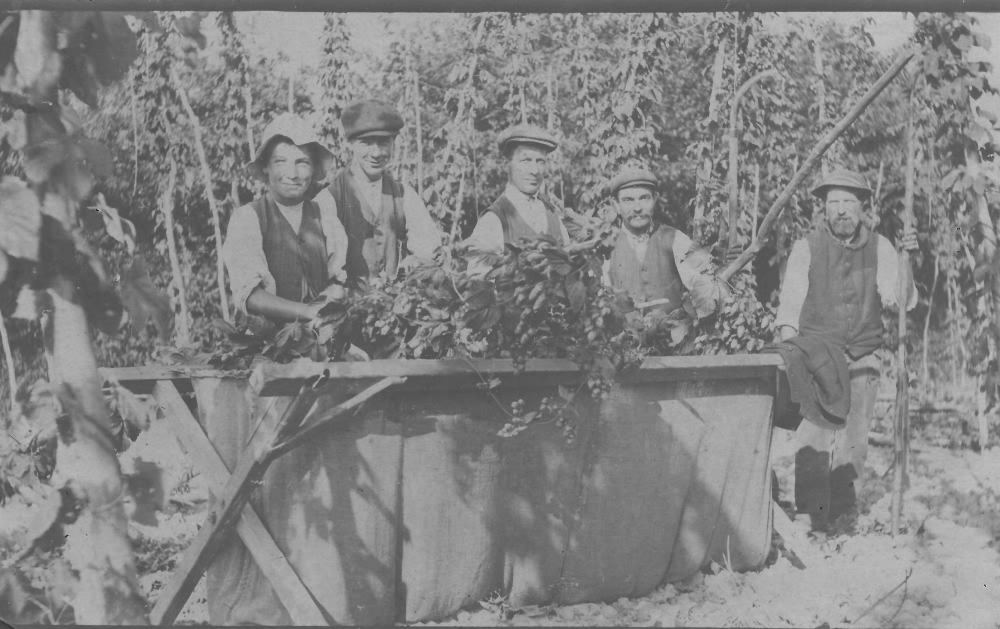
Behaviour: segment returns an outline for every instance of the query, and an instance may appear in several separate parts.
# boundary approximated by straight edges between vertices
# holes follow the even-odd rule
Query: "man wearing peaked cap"
[[[236,209],[229,222],[223,253],[236,306],[245,313],[263,316],[275,321],[306,320],[312,319],[320,306],[308,304],[326,289],[333,290],[331,282],[343,279],[348,237],[332,208],[324,208],[325,199],[310,200],[307,196],[310,187],[324,179],[326,171],[333,163],[333,155],[320,142],[315,132],[298,116],[287,112],[279,116],[265,129],[261,144],[247,169],[253,177],[267,184],[268,193],[249,204]]]
[[[684,290],[690,288],[698,274],[709,270],[707,256],[699,258],[703,261],[697,264],[693,256],[687,256],[694,245],[688,236],[675,228],[655,222],[653,216],[657,198],[657,179],[652,172],[639,168],[625,168],[610,181],[610,191],[622,225],[611,256],[604,264],[605,283],[617,291],[623,291],[636,303],[669,298],[667,303],[657,308],[658,324],[666,321],[666,315],[681,307]]]
[[[559,145],[554,137],[544,130],[535,126],[522,124],[506,129],[499,134],[497,140],[498,147],[506,162],[508,182],[503,193],[482,215],[467,242],[472,247],[481,251],[502,252],[507,243],[513,243],[523,239],[533,240],[545,235],[562,244],[569,243],[569,237],[561,218],[561,212],[547,199],[539,195],[547,170],[547,155]]]
[[[780,294],[776,323],[781,342],[799,336],[806,341],[820,338],[846,354],[850,383],[850,407],[844,428],[836,431],[804,420],[798,427],[799,448],[795,460],[795,500],[798,513],[808,515],[814,529],[822,531],[842,514],[850,521],[856,514],[856,495],[864,470],[868,432],[879,384],[881,360],[874,353],[883,343],[883,308],[894,308],[904,299],[909,310],[917,304],[917,292],[910,278],[908,296],[898,295],[899,258],[890,240],[871,231],[861,220],[863,203],[872,196],[872,190],[861,174],[843,169],[833,172],[811,191],[824,202],[825,216],[819,226],[792,246]],[[912,229],[903,234],[899,245],[905,250],[917,250],[917,233]]]
[[[341,120],[352,154],[351,163],[337,174],[328,188],[338,217],[346,229],[348,240],[346,267],[349,285],[364,286],[372,278],[384,273],[392,279],[409,253],[419,258],[431,258],[441,243],[440,234],[423,201],[412,188],[396,181],[387,171],[394,147],[394,139],[403,126],[403,119],[392,106],[377,100],[364,100],[352,103],[343,110]]]

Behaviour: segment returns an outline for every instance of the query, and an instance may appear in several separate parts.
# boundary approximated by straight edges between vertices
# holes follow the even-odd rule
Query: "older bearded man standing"
[[[808,514],[813,530],[822,531],[841,515],[856,516],[857,486],[862,478],[867,451],[867,437],[879,385],[881,361],[875,352],[883,344],[882,308],[896,309],[901,300],[898,291],[899,259],[894,247],[886,238],[871,231],[861,220],[863,203],[873,192],[860,174],[840,169],[823,180],[811,193],[824,201],[826,218],[811,234],[795,243],[789,255],[776,322],[782,342],[795,336],[819,337],[845,352],[850,376],[850,409],[843,429],[834,431],[804,420],[798,429],[799,446],[795,461],[795,500],[798,514]],[[916,231],[904,232],[899,245],[908,251],[917,249]],[[907,310],[915,306],[918,296],[910,278]]]
[[[346,229],[348,241],[346,260],[347,281],[349,285],[364,286],[371,279],[383,273],[392,279],[408,254],[421,258],[431,258],[441,243],[441,236],[424,203],[413,189],[393,179],[387,171],[393,151],[395,138],[404,124],[401,116],[391,105],[375,100],[353,102],[343,110],[341,121],[352,152],[352,162],[334,177],[329,187],[337,217]]]

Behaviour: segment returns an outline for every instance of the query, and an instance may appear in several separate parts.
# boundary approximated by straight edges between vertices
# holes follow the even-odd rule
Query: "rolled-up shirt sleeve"
[[[343,283],[346,279],[346,273],[345,268],[348,244],[348,238],[345,230],[338,217],[336,203],[328,189],[324,187],[313,200],[320,209],[321,224],[323,229],[328,254],[327,265],[328,277]]]
[[[504,239],[502,226],[500,220],[496,214],[492,212],[487,212],[480,216],[472,233],[465,243],[471,247],[480,251],[500,253],[504,251]]]
[[[880,298],[884,308],[897,309],[900,301],[899,296],[899,255],[890,241],[883,236],[878,235],[878,263],[876,283]],[[906,310],[909,311],[915,307],[918,301],[918,294],[911,273],[908,293]]]
[[[235,304],[240,311],[246,313],[246,301],[254,289],[259,287],[272,294],[276,294],[276,282],[269,272],[266,258],[263,251],[262,240],[258,218],[249,204],[236,209],[230,219],[222,251],[223,259],[229,275],[229,282]]]
[[[785,326],[789,326],[798,332],[801,311],[808,292],[808,281],[811,257],[808,243],[806,239],[801,239],[792,246],[786,265],[786,270],[779,295],[779,304],[776,316],[775,325],[776,329]]]
[[[711,259],[708,255],[701,256],[689,255],[692,251],[693,243],[687,235],[679,230],[675,232],[673,247],[674,260],[683,285],[690,290],[697,275],[706,273],[711,270],[710,263]]]
[[[404,186],[403,208],[406,220],[407,244],[410,253],[421,258],[432,258],[434,253],[442,245],[440,232],[436,224],[419,195],[410,186]]]

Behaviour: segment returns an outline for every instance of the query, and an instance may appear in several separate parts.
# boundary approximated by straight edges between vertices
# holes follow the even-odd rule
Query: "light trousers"
[[[811,514],[814,522],[831,522],[841,515],[853,513],[857,510],[857,497],[863,475],[868,446],[868,435],[880,381],[881,359],[873,353],[855,360],[848,358],[851,387],[851,404],[845,427],[840,430],[828,430],[804,419],[797,430],[798,446],[795,459],[795,499],[797,512]]]

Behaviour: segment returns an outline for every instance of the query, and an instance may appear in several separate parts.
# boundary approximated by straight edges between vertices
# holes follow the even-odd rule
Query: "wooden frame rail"
[[[422,390],[461,389],[474,387],[484,376],[499,377],[504,383],[533,388],[580,382],[581,371],[574,362],[564,359],[530,359],[523,372],[518,371],[510,359],[451,359],[378,360],[363,362],[311,363],[282,364],[265,362],[254,370],[220,370],[206,367],[162,366],[149,366],[101,369],[104,378],[114,378],[136,393],[150,393],[157,381],[224,377],[249,378],[254,393],[261,397],[294,395],[305,380],[326,372],[330,380],[360,381],[403,376],[408,379],[400,388],[404,390]],[[703,378],[720,379],[773,377],[774,371],[782,362],[778,354],[743,354],[737,355],[647,357],[639,368],[618,377],[625,383],[691,380]]]

